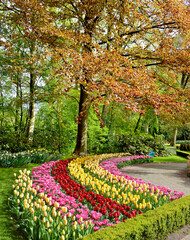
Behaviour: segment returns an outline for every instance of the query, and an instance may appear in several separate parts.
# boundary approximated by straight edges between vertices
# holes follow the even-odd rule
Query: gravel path
[[[149,164],[132,165],[134,166],[125,167],[119,171],[127,175],[132,176],[136,178],[142,178],[145,182],[149,182],[156,185],[157,186],[163,186],[169,188],[173,191],[176,190],[180,192],[184,192],[186,196],[187,195],[190,195],[190,178],[187,177],[187,163],[147,163]],[[190,224],[188,224],[174,233],[170,234],[166,240],[190,240]]]

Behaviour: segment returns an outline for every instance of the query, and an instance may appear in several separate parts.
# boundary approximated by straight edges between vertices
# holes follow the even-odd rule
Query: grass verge
[[[21,234],[13,228],[13,226],[8,218],[9,218],[8,207],[8,197],[10,196],[14,179],[13,173],[18,173],[20,169],[25,169],[25,168],[32,171],[33,167],[41,165],[42,164],[28,164],[27,166],[16,168],[0,168],[0,239],[3,240],[22,240],[24,239]]]
[[[154,157],[153,160],[155,162],[187,162],[187,159],[173,154],[171,156],[167,157]]]

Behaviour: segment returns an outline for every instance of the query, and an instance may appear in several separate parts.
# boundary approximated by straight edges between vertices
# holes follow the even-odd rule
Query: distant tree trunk
[[[100,126],[104,127],[107,126],[108,117],[109,109],[109,104],[105,104],[107,105],[103,105],[103,107],[101,117],[103,123],[104,124]]]
[[[22,132],[22,128],[23,114],[23,110],[22,95],[22,90],[21,79],[19,79],[19,83],[20,97],[20,120],[19,133],[20,137]]]
[[[181,82],[181,88],[184,89],[185,89],[187,85],[190,78],[188,77],[190,76],[185,73],[182,73]]]
[[[19,119],[19,97],[20,99],[19,92],[19,80],[17,75],[16,84],[16,104],[15,119],[15,131],[16,135],[18,135],[18,131]]]
[[[149,126],[150,125],[146,124],[144,126],[144,130],[148,135],[149,131]]]
[[[176,145],[177,135],[178,131],[177,126],[174,131],[173,138],[171,142],[171,146],[175,146]]]
[[[87,153],[87,134],[88,120],[88,116],[91,103],[87,92],[86,91],[84,86],[82,85],[80,85],[80,93],[79,112],[79,119],[77,135],[77,141],[76,146],[74,152],[74,154],[78,155],[86,155]]]
[[[35,123],[35,112],[36,108],[35,101],[35,91],[36,75],[35,69],[33,65],[33,63],[30,68],[30,90],[29,105],[28,116],[26,126],[26,134],[27,142],[30,146],[32,144],[33,140],[34,129]],[[30,50],[30,54],[31,56],[35,54],[36,49],[35,42],[33,41],[31,41]]]
[[[139,126],[140,121],[142,116],[142,113],[140,113],[139,116],[136,126],[134,130],[134,132],[136,132]]]
[[[0,127],[1,125],[0,129],[3,129],[4,113],[4,109],[3,98],[3,91],[1,81],[0,79],[0,90],[1,96],[0,94],[1,98],[1,103],[0,101],[2,110],[1,124]]]
[[[26,128],[26,136],[28,144],[31,145],[33,141],[33,137],[35,121],[35,112],[36,108],[35,103],[34,90],[36,78],[36,77],[32,70],[30,73],[30,96],[29,105],[28,118]]]
[[[59,139],[58,150],[60,154],[61,152],[61,123],[58,115],[58,120],[59,134]]]
[[[110,104],[104,104],[103,107],[101,117],[103,124],[100,126],[103,127],[107,126],[108,115]],[[111,38],[110,37],[111,27],[112,26],[108,25],[107,32],[107,39]],[[107,50],[110,51],[111,47],[110,49],[110,44],[108,40],[107,43]],[[106,96],[107,98],[107,93]],[[108,14],[110,14],[109,12]]]

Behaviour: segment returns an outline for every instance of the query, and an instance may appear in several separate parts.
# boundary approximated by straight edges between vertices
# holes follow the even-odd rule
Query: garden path
[[[187,163],[146,163],[148,164],[132,165],[134,166],[125,167],[119,171],[123,172],[122,173],[127,175],[132,176],[135,178],[142,178],[145,182],[149,182],[158,186],[158,185],[167,187],[171,189],[172,191],[176,190],[180,192],[184,192],[186,196],[187,195],[190,195],[190,178],[187,177]],[[190,224],[188,224],[174,233],[170,234],[166,240],[190,240]]]
[[[163,186],[169,188],[173,191],[176,190],[180,192],[184,192],[185,195],[190,195],[190,179],[187,175],[187,163],[147,163],[145,164],[135,165],[127,167],[120,169],[121,172],[128,175],[132,176],[135,178],[142,178],[145,182],[149,182],[156,185],[157,186]]]

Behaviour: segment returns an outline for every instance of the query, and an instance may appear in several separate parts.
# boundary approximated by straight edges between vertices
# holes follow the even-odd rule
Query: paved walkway
[[[120,169],[120,171],[127,175],[132,176],[136,178],[142,178],[145,182],[149,182],[156,185],[157,186],[163,186],[169,188],[173,191],[176,190],[180,192],[184,192],[186,196],[187,195],[190,195],[190,178],[187,177],[187,163],[147,163],[149,164],[132,165],[134,166],[125,167],[122,169]],[[170,234],[166,240],[190,240],[190,223],[174,233]]]
[[[190,195],[190,179],[187,175],[186,171],[187,167],[187,163],[147,163],[149,164],[132,165],[134,166],[125,167],[121,170],[123,173],[134,177],[137,178],[142,178],[145,182],[149,182],[156,185],[157,186],[163,186],[169,188],[171,188],[172,191],[176,190],[180,192],[184,192],[186,196],[187,195]]]

